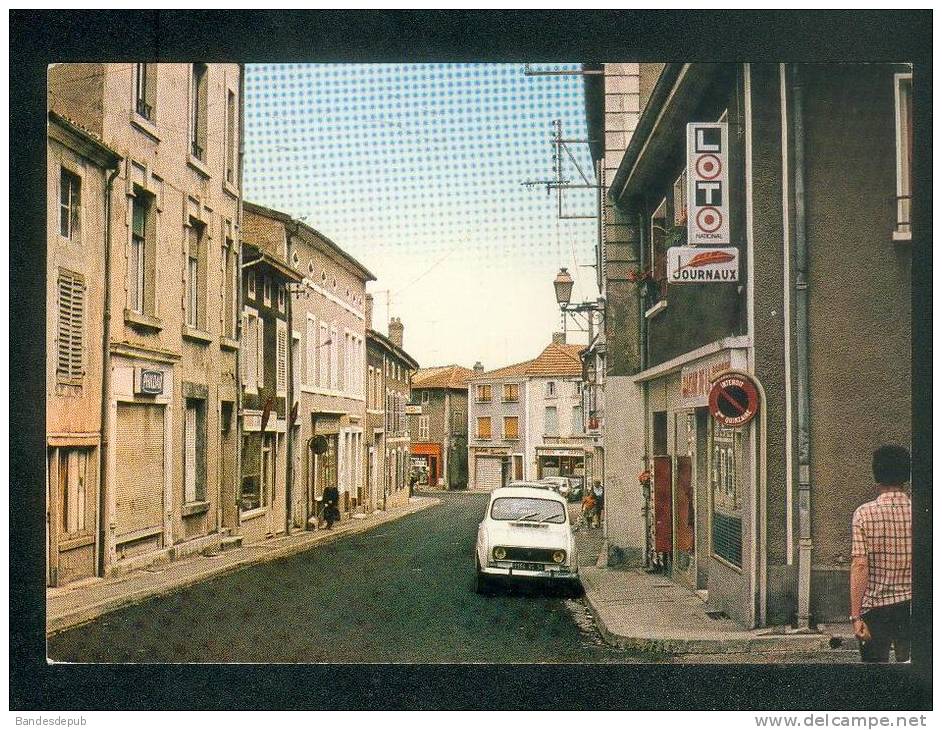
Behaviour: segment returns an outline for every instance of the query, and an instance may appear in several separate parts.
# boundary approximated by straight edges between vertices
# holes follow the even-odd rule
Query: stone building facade
[[[464,489],[468,486],[467,448],[468,378],[474,374],[472,370],[455,365],[419,369],[412,378],[412,407],[420,412],[409,415],[413,466],[419,470],[419,484],[433,488]]]
[[[47,471],[47,584],[56,586],[98,574],[100,557],[100,488],[104,290],[98,283],[105,279],[104,265],[108,227],[106,223],[114,179],[122,158],[96,136],[50,110],[47,137],[47,268],[46,311],[47,324],[46,393]]]
[[[103,337],[107,344],[102,432],[100,571],[106,574],[216,546],[227,533],[220,496],[223,483],[236,473],[237,448],[233,423],[237,393],[237,298],[241,172],[242,70],[239,64],[58,64],[48,70],[49,109],[75,120],[124,158],[110,198],[110,232],[103,281],[108,309]]]

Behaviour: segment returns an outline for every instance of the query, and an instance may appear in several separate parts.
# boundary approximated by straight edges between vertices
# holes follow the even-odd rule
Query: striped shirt
[[[911,500],[905,492],[895,490],[882,493],[876,500],[861,505],[854,513],[852,524],[852,557],[866,557],[868,562],[868,584],[862,603],[862,610],[895,604],[912,599],[912,539]]]

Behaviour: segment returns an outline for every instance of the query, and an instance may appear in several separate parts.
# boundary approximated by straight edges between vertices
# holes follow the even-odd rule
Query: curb
[[[440,500],[433,497],[427,503],[409,506],[401,512],[378,521],[365,524],[355,521],[349,527],[335,531],[317,531],[307,540],[283,546],[261,554],[250,555],[238,561],[200,571],[163,586],[150,587],[119,596],[111,597],[94,604],[78,608],[52,618],[46,618],[46,638],[81,625],[121,608],[139,604],[150,598],[163,597],[211,578],[220,577],[244,568],[290,556],[320,545],[329,543],[346,536],[366,532],[372,529],[441,504]]]
[[[617,648],[650,653],[661,653],[674,655],[691,654],[740,654],[758,652],[808,652],[825,650],[834,651],[829,646],[830,635],[764,635],[760,636],[750,635],[740,639],[662,638],[655,636],[631,637],[613,633],[605,623],[601,613],[592,602],[591,591],[585,590],[585,600],[602,637],[606,643]]]

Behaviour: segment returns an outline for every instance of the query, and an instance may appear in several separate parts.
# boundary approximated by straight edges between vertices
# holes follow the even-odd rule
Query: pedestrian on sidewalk
[[[340,514],[338,506],[339,500],[339,493],[336,486],[330,485],[324,488],[322,497],[323,499],[323,515],[328,530],[332,529],[333,522],[340,520]]]
[[[860,647],[863,662],[887,662],[892,644],[897,663],[909,660],[911,647],[912,545],[911,502],[905,487],[910,477],[910,454],[903,446],[885,445],[873,452],[872,469],[879,495],[876,499],[860,506],[854,513],[852,523],[852,560],[850,576],[850,619]]]
[[[594,525],[596,528],[600,527],[603,516],[604,502],[604,489],[601,482],[596,480],[592,489],[592,493],[595,498],[596,504],[594,514]]]
[[[588,527],[592,527],[596,506],[596,500],[592,490],[586,490],[582,503],[582,520],[586,525]]]

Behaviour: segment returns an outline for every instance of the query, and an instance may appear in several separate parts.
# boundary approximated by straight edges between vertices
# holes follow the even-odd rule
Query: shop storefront
[[[442,474],[442,445],[438,443],[412,443],[410,448],[412,456],[411,463],[416,472],[419,485],[437,487]]]
[[[726,428],[710,417],[708,403],[710,383],[722,371],[746,368],[745,349],[723,350],[646,381],[650,486],[648,493],[649,563],[691,588],[707,591],[711,605],[721,607],[732,617],[748,625],[750,593],[748,555],[743,555],[751,528],[748,517],[751,434],[750,427],[740,429]]]
[[[545,477],[558,476],[577,478],[584,481],[585,477],[585,453],[583,449],[547,449],[537,447],[537,478],[541,479]]]

